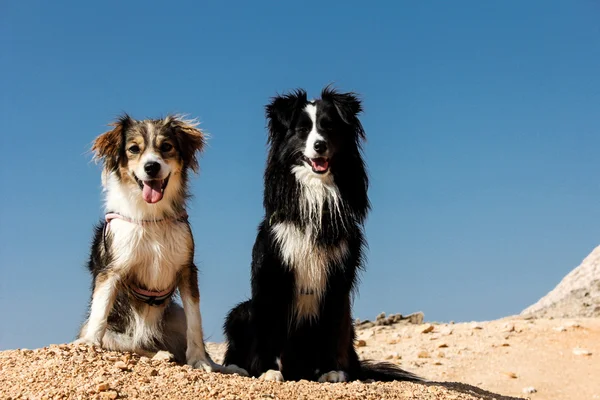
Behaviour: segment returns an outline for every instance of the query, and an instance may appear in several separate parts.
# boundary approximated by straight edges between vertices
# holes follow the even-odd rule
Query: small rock
[[[382,320],[386,318],[386,316],[385,312],[380,313],[378,316],[377,314],[376,320],[379,321],[377,320]]]
[[[156,369],[152,369],[151,371],[150,369],[149,375],[152,376],[156,376],[158,375],[158,371]]]
[[[442,365],[442,363],[438,361],[433,364],[437,366]]]
[[[553,330],[559,332],[563,332],[567,330],[564,326],[560,326],[558,327],[554,327]]]
[[[118,361],[113,365],[119,369],[123,371],[127,370],[128,369],[128,365],[124,362],[122,361]]]
[[[393,359],[393,356],[391,355],[387,355],[385,358],[385,360],[389,360]]]
[[[420,332],[424,334],[432,332],[434,330],[434,326],[431,324],[429,324]]]
[[[538,391],[532,386],[528,387],[526,387],[522,389],[522,392],[526,394],[530,394],[535,393]]]
[[[502,347],[508,347],[511,345],[508,343],[504,343],[503,342]]]
[[[158,351],[152,358],[152,360],[157,361],[170,361],[175,358],[174,357],[170,352],[164,351]]]
[[[574,349],[573,350],[573,354],[575,355],[582,356],[580,355],[587,356],[591,356],[592,354],[589,350],[581,348],[576,348]]]
[[[423,324],[424,320],[424,313],[422,312],[416,312],[411,314],[410,314],[403,318],[403,319],[408,320],[409,323],[418,325]]]
[[[366,341],[361,339],[356,342],[356,347],[363,347],[367,346],[367,345]]]
[[[110,386],[109,385],[107,382],[103,382],[96,385],[96,391],[98,392],[102,392],[108,390]]]
[[[504,327],[503,332],[513,332],[515,331],[515,327],[514,324],[505,324]]]
[[[512,379],[516,379],[517,377],[516,373],[512,372],[503,372],[503,374]]]
[[[112,400],[117,399],[118,395],[119,394],[115,391],[108,391],[100,393],[100,399],[103,400]]]
[[[397,344],[399,342],[395,339],[392,339],[387,342],[387,343],[393,345],[393,344]]]
[[[482,330],[483,328],[480,324],[476,323],[474,323],[471,325],[471,329],[476,330]]]
[[[438,348],[446,348],[449,346],[445,343],[440,343],[438,346]]]
[[[430,358],[430,354],[426,351],[420,351],[418,354],[418,358]]]
[[[443,336],[447,336],[452,335],[453,331],[454,330],[450,327],[446,327],[442,329],[440,333]]]

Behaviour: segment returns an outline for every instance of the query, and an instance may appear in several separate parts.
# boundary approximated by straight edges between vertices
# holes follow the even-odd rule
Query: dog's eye
[[[128,148],[129,152],[133,154],[137,154],[141,151],[140,150],[139,146],[135,145],[133,145]]]
[[[163,152],[168,152],[172,150],[174,146],[169,143],[164,143],[160,146],[160,150]]]

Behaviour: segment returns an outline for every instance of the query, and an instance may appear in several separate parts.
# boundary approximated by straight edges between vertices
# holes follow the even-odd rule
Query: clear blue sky
[[[139,1],[55,2],[39,1],[4,1],[0,7],[2,152],[0,171],[0,348],[35,347],[72,340],[85,314],[91,281],[85,268],[93,226],[102,216],[99,167],[90,162],[89,144],[123,110],[140,119],[178,111],[199,118],[212,139],[201,161],[202,172],[192,182],[191,220],[196,240],[205,331],[210,340],[221,340],[221,325],[228,309],[248,296],[250,253],[262,212],[262,177],[266,152],[264,105],[274,93],[303,86],[313,97],[331,81],[342,90],[355,90],[364,96],[364,124],[368,137],[365,153],[370,173],[373,210],[366,227],[370,247],[367,267],[354,308],[356,318],[371,318],[381,311],[406,313],[423,310],[427,320],[462,321],[492,319],[516,313],[541,297],[600,242],[600,4],[596,1],[515,0],[511,1],[395,2],[182,2],[159,5]]]

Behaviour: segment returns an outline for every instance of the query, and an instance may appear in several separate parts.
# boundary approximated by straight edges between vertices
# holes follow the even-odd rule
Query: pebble
[[[538,391],[533,386],[529,386],[522,389],[522,392],[526,394],[530,394],[535,393]]]
[[[503,374],[512,379],[516,379],[517,377],[516,373],[512,372],[503,372]]]
[[[118,361],[113,365],[119,369],[123,371],[127,370],[128,369],[128,365],[124,362],[122,361]]]
[[[438,346],[438,348],[446,348],[449,346],[445,343],[440,343]]]
[[[445,327],[445,328],[441,330],[440,334],[444,336],[447,336],[452,335],[453,331],[454,330],[450,327]]]
[[[158,375],[158,371],[155,369],[153,369],[149,371],[149,375],[152,376],[156,376]]]
[[[361,339],[356,342],[356,346],[359,347],[365,347],[367,345],[366,341]]]
[[[434,330],[434,326],[431,324],[429,324],[420,332],[424,334],[432,332]]]
[[[503,332],[513,332],[515,331],[515,327],[514,324],[505,324],[504,327]]]
[[[152,360],[157,361],[169,361],[173,359],[173,355],[170,353],[166,351],[158,351],[152,358]]]
[[[589,350],[581,348],[577,348],[573,349],[573,354],[580,356],[578,355],[589,356],[593,354],[589,351]]]
[[[118,392],[114,391],[106,391],[108,392],[104,392],[100,393],[100,399],[103,400],[112,400],[117,399],[118,395]]]
[[[563,332],[567,330],[564,326],[560,326],[558,327],[554,327],[553,330],[559,332]]]
[[[98,383],[100,384],[96,385],[96,390],[97,392],[101,392],[105,391],[109,389],[109,384],[106,382],[102,382],[104,383]]]
[[[419,352],[417,356],[419,357],[417,358],[430,358],[430,354],[426,351],[423,351]]]

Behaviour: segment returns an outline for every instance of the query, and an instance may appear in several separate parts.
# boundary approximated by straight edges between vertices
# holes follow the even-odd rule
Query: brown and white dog
[[[186,201],[188,197],[188,171],[198,171],[197,155],[204,148],[205,138],[195,122],[172,116],[163,119],[137,120],[125,115],[112,124],[114,128],[98,137],[92,147],[95,157],[103,162],[102,182],[105,193],[105,220],[96,227],[88,267],[93,277],[93,289],[88,318],[83,324],[76,342],[99,346],[110,350],[135,352],[149,357],[160,351],[170,352],[176,361],[209,371],[234,372],[245,373],[234,368],[224,368],[211,360],[204,345],[198,285],[197,269],[194,263],[194,243],[186,212]],[[180,295],[183,308],[172,300],[177,291]]]

